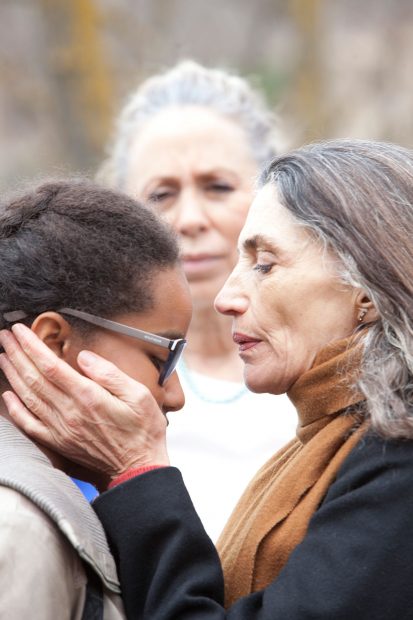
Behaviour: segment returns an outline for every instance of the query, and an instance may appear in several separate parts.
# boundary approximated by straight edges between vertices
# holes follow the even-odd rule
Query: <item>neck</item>
[[[351,411],[353,415],[360,415],[363,409],[362,404],[364,397],[357,387],[357,383],[360,373],[363,350],[363,344],[358,337],[350,336],[350,337],[331,342],[318,353],[311,369],[304,373],[288,391],[288,396],[297,409],[299,421],[297,432],[299,439],[305,443],[310,439],[334,417],[346,411]]]
[[[211,377],[233,381],[242,381],[243,365],[239,357],[231,335],[231,318],[217,313],[214,308],[211,306],[200,308],[195,307],[190,328],[188,332],[188,344],[185,351],[185,364],[192,370]]]

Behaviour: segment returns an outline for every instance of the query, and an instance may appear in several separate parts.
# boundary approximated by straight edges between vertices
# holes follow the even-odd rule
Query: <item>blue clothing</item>
[[[73,481],[78,487],[89,502],[90,502],[97,497],[99,493],[98,492],[96,488],[92,485],[86,482],[72,478]]]

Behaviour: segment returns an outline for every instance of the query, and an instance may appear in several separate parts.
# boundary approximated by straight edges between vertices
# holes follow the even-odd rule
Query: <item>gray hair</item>
[[[276,135],[276,117],[266,106],[259,93],[252,89],[246,80],[218,69],[210,69],[191,61],[183,61],[165,73],[153,76],[144,81],[130,96],[118,118],[112,142],[108,154],[108,158],[98,173],[98,178],[115,187],[123,188],[131,143],[137,132],[147,121],[165,108],[180,106],[199,106],[206,107],[236,122],[245,132],[254,158],[259,166],[266,164],[279,152],[280,135]]]
[[[346,281],[363,289],[373,302],[379,314],[379,320],[366,329],[362,372],[359,386],[366,397],[367,409],[373,430],[388,438],[413,438],[413,255],[412,251],[413,229],[413,151],[392,144],[357,140],[336,140],[307,146],[275,159],[263,173],[261,183],[275,183],[281,202],[299,222],[308,228],[336,254],[344,267]]]

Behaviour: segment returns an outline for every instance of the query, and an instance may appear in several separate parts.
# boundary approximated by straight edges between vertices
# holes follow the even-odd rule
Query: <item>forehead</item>
[[[305,229],[298,224],[290,213],[280,202],[276,188],[273,184],[268,183],[262,188],[258,192],[249,210],[245,224],[241,232],[239,240],[239,245],[241,249],[246,249],[259,246],[261,242],[265,241],[264,245],[271,245],[271,242],[278,246],[281,244],[299,244],[301,245],[309,240],[309,236]]]
[[[129,167],[139,166],[140,174],[172,174],[191,157],[192,165],[196,165],[200,170],[214,166],[232,166],[236,167],[238,163],[245,160],[255,165],[244,129],[235,122],[209,109],[195,106],[169,108],[160,112],[146,122],[133,138],[130,146],[129,161]]]
[[[152,277],[153,297],[153,307],[149,312],[154,319],[158,315],[165,321],[170,324],[168,329],[181,331],[183,334],[187,331],[192,312],[192,304],[189,286],[182,269],[181,264],[168,269],[162,270]]]

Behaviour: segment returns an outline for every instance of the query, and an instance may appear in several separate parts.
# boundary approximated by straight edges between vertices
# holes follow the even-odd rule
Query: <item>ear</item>
[[[59,357],[68,361],[73,355],[74,335],[73,330],[69,323],[59,313],[52,311],[48,311],[37,316],[31,326],[32,331]]]
[[[378,320],[379,315],[373,303],[369,297],[363,289],[360,289],[356,296],[355,302],[356,320],[358,325],[361,325],[365,323],[369,323]]]

